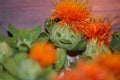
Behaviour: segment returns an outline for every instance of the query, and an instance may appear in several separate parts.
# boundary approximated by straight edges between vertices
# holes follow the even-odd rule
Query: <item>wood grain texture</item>
[[[10,23],[14,25],[15,26],[20,29],[27,28],[32,28],[37,25],[42,25],[40,26],[44,27],[44,23],[45,19],[49,17],[50,16],[52,12],[53,4],[52,0],[0,0],[0,35],[6,35],[7,33],[7,29],[6,27],[8,23]],[[120,0],[88,0],[89,4],[90,4],[91,8],[92,15],[102,16],[106,17],[107,16],[112,16],[119,15],[120,17]],[[114,25],[114,30],[118,30],[120,27],[120,18],[118,17],[116,17],[115,20],[116,25]]]

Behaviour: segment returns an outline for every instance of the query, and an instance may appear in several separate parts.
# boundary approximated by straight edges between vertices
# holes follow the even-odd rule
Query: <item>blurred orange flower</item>
[[[112,73],[111,73],[106,69],[92,62],[88,63],[82,62],[78,62],[77,65],[77,67],[81,74],[84,74],[88,79],[86,80],[113,80],[113,76]]]
[[[45,67],[49,65],[54,63],[56,59],[56,53],[55,49],[53,45],[48,43],[45,43],[41,42],[43,43],[38,42],[36,44],[35,42],[30,50],[29,55],[30,58],[34,60],[39,62],[41,66]]]
[[[108,69],[114,74],[117,79],[115,80],[120,80],[120,61],[119,63],[120,59],[120,54],[112,54],[110,55],[102,55],[98,57],[97,57],[95,61],[97,61],[98,64],[103,67]]]
[[[110,72],[106,69],[102,67],[99,66],[99,65],[92,63],[78,62],[77,65],[78,66],[70,70],[64,70],[64,75],[60,77],[58,76],[59,77],[55,80],[114,80],[114,77],[111,72]]]

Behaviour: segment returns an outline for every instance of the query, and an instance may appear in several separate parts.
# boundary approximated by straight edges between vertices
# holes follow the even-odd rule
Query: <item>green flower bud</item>
[[[50,39],[54,44],[55,45],[58,47],[63,48],[69,50],[74,50],[72,51],[77,50],[84,50],[86,48],[86,44],[85,40],[84,40],[82,35],[78,33],[79,34],[76,34],[69,28],[67,24],[65,24],[62,26],[58,24],[54,24],[53,27],[50,32]]]
[[[110,51],[109,47],[103,44],[99,45],[98,43],[97,45],[97,39],[92,39],[87,45],[87,47],[84,53],[83,52],[83,56],[89,57],[93,58],[100,55],[101,54],[109,54],[110,52]]]

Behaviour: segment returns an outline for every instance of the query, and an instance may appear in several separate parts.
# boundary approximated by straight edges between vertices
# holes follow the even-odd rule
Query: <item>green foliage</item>
[[[0,63],[0,72],[3,71],[3,67]]]
[[[4,59],[8,57],[13,55],[13,53],[9,45],[5,42],[0,42],[0,63],[2,64]]]
[[[78,50],[82,51],[86,49],[86,42],[84,38],[81,38],[81,39],[78,43],[74,48],[73,50]]]
[[[28,59],[21,61],[17,66],[16,68],[17,72],[16,70],[18,78],[21,80],[37,80],[37,78],[40,74],[41,73],[41,69],[38,63],[35,62],[29,59]]]
[[[27,58],[27,54],[25,53],[22,53],[18,54],[13,55],[15,56],[9,57],[5,59],[4,60],[2,64],[6,71],[15,76],[17,76],[16,68],[19,63]]]
[[[8,26],[8,31],[13,35],[12,40],[15,44],[16,42],[17,49],[21,51],[27,51],[31,46],[31,44],[37,40],[41,32],[41,28],[42,27],[38,26],[31,30],[26,29],[20,30],[19,30],[11,25],[10,23]]]
[[[16,79],[12,76],[6,72],[4,72],[0,71],[0,80],[18,80]]]
[[[42,71],[37,80],[52,80],[49,78],[52,78],[56,76],[57,74],[57,72],[53,69],[53,65],[51,65],[47,67]]]
[[[29,50],[34,42],[47,42],[49,41],[49,37],[47,33],[43,32],[41,32],[41,28],[42,27],[38,26],[30,30],[28,29],[24,29],[20,30],[14,27],[10,24],[8,26],[8,30],[12,35],[12,37],[6,36],[0,36],[0,80],[9,80],[7,79],[12,80],[46,80],[44,79],[48,80],[48,77],[53,75],[52,74],[56,71],[53,70],[53,67],[49,68],[44,68],[46,69],[42,70],[40,65],[36,62],[32,60],[28,57],[28,54],[27,54]],[[48,74],[50,73],[51,75]]]
[[[112,39],[110,43],[110,47],[112,50],[113,51],[119,53],[120,51],[120,31],[116,31],[118,32],[114,32],[112,36]]]
[[[38,41],[43,42],[48,42],[49,41],[49,37],[47,33],[43,32],[40,34],[39,40],[38,38]]]
[[[50,19],[46,19],[45,24],[45,28],[48,32],[49,33],[50,33],[54,23],[54,21]]]
[[[40,65],[36,62],[28,58],[27,54],[25,53],[19,53],[17,54],[12,57],[6,58],[3,63],[4,64],[2,64],[5,70],[5,71],[9,72],[9,74],[13,76],[17,79],[24,80],[37,80],[38,77],[41,73],[41,69]]]
[[[57,70],[57,71],[63,68],[63,66],[64,66],[67,59],[67,57],[66,50],[65,50],[61,48],[57,48],[56,50],[56,54],[57,58],[55,64],[55,70]]]
[[[8,45],[12,48],[16,48],[16,44],[13,38],[6,36],[0,36],[0,42],[7,42]]]

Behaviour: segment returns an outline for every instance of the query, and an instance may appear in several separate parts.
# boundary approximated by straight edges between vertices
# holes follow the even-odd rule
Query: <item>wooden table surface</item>
[[[6,27],[8,23],[10,23],[14,25],[16,27],[20,29],[27,28],[32,28],[36,26],[37,25],[42,25],[40,26],[44,27],[44,23],[45,19],[49,17],[50,16],[52,12],[52,8],[54,7],[53,4],[52,0],[0,0],[0,35],[7,35],[7,29]],[[114,30],[116,30],[120,29],[120,17],[117,17],[120,16],[120,0],[88,0],[89,3],[91,7],[92,14],[94,15],[107,17],[110,16],[110,17],[113,16],[119,15],[115,18],[115,21],[116,25],[114,25]]]

